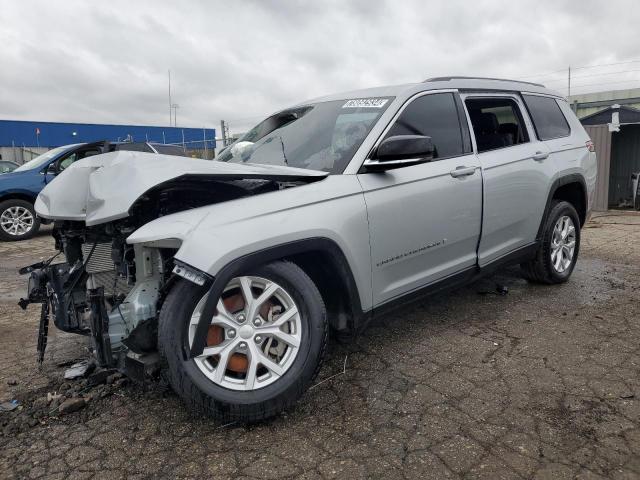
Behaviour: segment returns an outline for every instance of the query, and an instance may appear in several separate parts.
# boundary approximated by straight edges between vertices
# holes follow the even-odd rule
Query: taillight
[[[593,141],[589,140],[590,141],[587,141],[585,145],[589,152],[595,152],[595,145]]]

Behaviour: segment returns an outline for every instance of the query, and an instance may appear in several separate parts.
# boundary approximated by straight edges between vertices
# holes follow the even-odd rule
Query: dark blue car
[[[102,153],[105,142],[96,142],[98,143],[69,145],[55,148],[37,157],[17,168],[11,172],[0,175],[0,240],[7,241],[23,240],[32,237],[38,230],[40,226],[40,220],[36,215],[33,207],[36,197],[45,186],[54,179],[56,175],[78,159]]]

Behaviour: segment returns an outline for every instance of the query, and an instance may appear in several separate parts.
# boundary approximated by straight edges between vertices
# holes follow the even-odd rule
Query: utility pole
[[[172,107],[171,94],[171,73],[169,69],[168,72],[168,83],[169,87],[168,89],[169,109],[169,126],[171,126]]]
[[[227,128],[224,120],[221,120],[221,132],[223,147],[226,147],[227,145]]]
[[[570,97],[571,93],[571,68],[569,65],[568,70],[568,93],[567,97]]]
[[[177,110],[179,107],[179,105],[174,103],[170,106],[173,108],[174,123],[174,127],[177,127]]]
[[[208,155],[208,144],[207,146],[208,141],[206,135],[206,130],[207,129],[203,128],[203,136],[204,154],[204,159],[209,160]]]

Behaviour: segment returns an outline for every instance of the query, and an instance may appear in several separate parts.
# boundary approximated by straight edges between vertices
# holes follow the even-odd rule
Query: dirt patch
[[[25,313],[3,296],[0,302],[0,400],[19,400],[24,409],[0,414],[0,476],[18,478],[147,478],[151,477],[270,478],[640,478],[640,215],[596,218],[584,231],[581,257],[570,283],[551,287],[527,284],[513,267],[460,291],[442,294],[379,320],[352,344],[332,342],[328,359],[320,374],[317,387],[309,391],[295,409],[265,423],[249,426],[223,425],[189,414],[170,390],[104,382],[88,388],[89,378],[64,382],[64,364],[88,357],[85,338],[53,332],[43,368],[35,367],[35,349],[38,312],[34,305]],[[0,245],[2,288],[18,294],[23,287],[13,268],[51,250],[51,242],[44,236],[17,246]],[[83,398],[78,410],[52,415],[47,393],[69,392],[68,398]],[[495,282],[508,287],[508,295],[478,294],[495,290]]]

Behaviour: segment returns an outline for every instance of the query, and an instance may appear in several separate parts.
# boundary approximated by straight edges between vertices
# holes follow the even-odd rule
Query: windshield
[[[38,168],[45,165],[46,163],[65,151],[76,145],[68,145],[66,146],[58,147],[48,151],[41,155],[36,157],[17,168],[13,171],[24,171]]]
[[[278,113],[268,118],[249,131],[219,155],[218,160],[228,162],[280,165],[324,171],[334,174],[342,173],[353,156],[375,124],[390,103],[391,97],[349,99],[318,103],[290,109]]]

